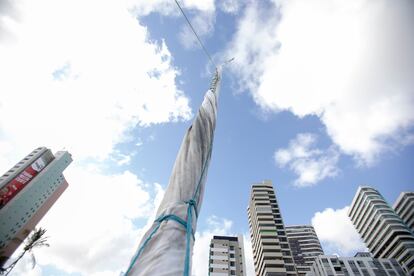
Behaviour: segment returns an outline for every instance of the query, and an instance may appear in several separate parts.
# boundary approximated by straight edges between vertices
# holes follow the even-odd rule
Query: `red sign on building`
[[[3,207],[25,187],[48,163],[50,163],[53,158],[48,158],[44,154],[30,165],[24,169],[21,173],[0,189],[0,209]]]

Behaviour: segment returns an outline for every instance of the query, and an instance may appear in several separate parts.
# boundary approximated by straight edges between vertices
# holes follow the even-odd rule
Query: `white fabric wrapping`
[[[200,181],[199,193],[194,199],[197,205],[197,214],[200,210],[204,192],[204,188],[210,157],[210,153],[213,141],[217,112],[217,104],[219,91],[220,73],[221,72],[217,71],[211,88],[207,91],[202,104],[194,121],[187,131],[176,159],[170,180],[163,199],[157,211],[157,217],[164,215],[172,214],[181,218],[182,220],[187,221],[187,211],[188,205],[184,202],[193,198],[198,182]],[[173,275],[183,275],[186,250],[186,229],[180,224],[173,220],[166,220],[161,223],[159,228],[146,245],[141,254],[131,268],[127,275],[139,276],[158,275],[156,276]],[[138,249],[139,249],[147,238],[157,226],[159,222],[155,222],[144,236]],[[193,234],[196,230],[197,218],[193,211],[192,222]],[[191,259],[194,240],[191,237],[190,252],[190,274],[191,272]],[[203,175],[203,166],[205,166],[205,170]]]

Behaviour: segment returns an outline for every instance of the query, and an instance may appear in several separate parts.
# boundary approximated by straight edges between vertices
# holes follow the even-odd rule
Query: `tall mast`
[[[130,276],[159,275],[176,275],[191,276],[191,260],[198,215],[200,211],[203,198],[208,169],[212,150],[217,114],[217,109],[221,76],[221,69],[216,69],[209,89],[206,93],[204,99],[192,124],[186,132],[175,162],[166,192],[157,212],[157,218],[143,237],[125,275]]]

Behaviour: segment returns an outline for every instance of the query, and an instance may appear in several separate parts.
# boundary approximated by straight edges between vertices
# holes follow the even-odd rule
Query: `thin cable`
[[[199,36],[192,25],[189,19],[184,12],[184,11],[177,0],[175,0],[175,2],[180,10],[182,14],[186,20],[189,26],[196,37],[203,50],[207,56],[209,60],[214,66],[216,69],[217,67],[213,60],[211,56],[202,42]]]

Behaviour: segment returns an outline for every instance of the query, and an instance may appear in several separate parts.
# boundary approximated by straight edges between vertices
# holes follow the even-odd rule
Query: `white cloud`
[[[128,155],[126,154],[121,153],[119,150],[114,150],[111,155],[110,159],[115,162],[118,166],[129,165],[131,161],[133,156],[136,155],[136,151],[130,151]]]
[[[132,0],[128,0],[129,3],[134,13],[139,16],[144,16],[149,14],[155,12],[165,15],[179,15],[180,13],[177,6],[175,2],[170,0],[156,0],[150,1]],[[178,1],[183,9],[187,9],[199,12],[215,12],[215,4],[214,0],[180,0]]]
[[[18,276],[22,275],[29,276],[40,276],[42,275],[42,271],[41,267],[37,264],[34,268],[33,266],[32,257],[31,259],[30,253],[26,253],[24,257],[19,261],[10,273],[9,275],[12,276]],[[19,247],[19,252],[21,252],[20,248]]]
[[[142,140],[143,139],[138,138],[138,139],[135,145],[137,146],[135,147],[139,147],[138,148],[142,146],[144,144]]]
[[[235,14],[239,11],[240,7],[242,1],[238,0],[222,0],[218,3],[221,10],[227,13],[234,14]]]
[[[213,0],[183,0],[182,2],[184,6],[184,7],[189,8],[197,9],[203,11],[214,11],[215,9],[215,1]]]
[[[324,248],[325,254],[339,254],[345,256],[350,256],[359,251],[367,251],[352,223],[348,217],[347,213],[349,208],[349,205],[341,209],[336,209],[328,208],[320,212],[315,213],[312,219],[312,224]]]
[[[263,1],[260,6],[254,2],[249,3],[238,26],[238,30],[228,50],[236,59],[232,64],[242,89],[250,89],[255,100],[263,109],[277,112],[283,110],[287,110],[300,117],[312,114],[319,116],[332,140],[344,153],[354,156],[360,164],[372,164],[382,152],[405,143],[405,136],[412,134],[410,130],[414,124],[414,84],[412,80],[414,73],[414,12],[413,2],[408,0],[381,0],[377,1],[365,0],[352,1],[340,0],[295,0],[291,1],[278,1],[278,4]]]
[[[191,23],[200,37],[204,38],[213,34],[215,21],[216,17],[215,13],[216,9],[214,0],[179,0],[180,5],[188,17]],[[181,17],[181,13],[174,1],[168,0],[140,1],[130,0],[132,8],[132,12],[139,17],[141,16],[145,16],[151,13],[159,13],[165,16],[176,16]],[[178,34],[178,38],[183,46],[188,49],[195,48],[199,48],[199,43],[184,18],[180,18],[182,21],[181,29]],[[230,3],[221,9],[226,8],[229,10],[234,9],[235,5]]]
[[[17,11],[16,10],[15,5],[12,0],[4,0],[0,2],[0,42],[5,41],[6,41],[13,38],[9,31],[8,31],[6,26],[8,25],[9,21],[14,20],[19,16]]]
[[[10,20],[6,28],[16,38],[7,42],[0,42],[0,74],[2,78],[0,85],[2,96],[0,100],[0,141],[20,150],[16,155],[20,157],[39,145],[46,145],[54,149],[65,147],[71,151],[77,160],[90,157],[105,159],[111,152],[116,144],[129,139],[128,132],[137,125],[142,126],[180,120],[188,120],[191,116],[188,100],[176,86],[175,81],[178,71],[171,63],[171,55],[165,43],[149,42],[147,29],[138,22],[119,1],[74,1],[58,2],[47,0],[40,0],[35,5],[30,1],[22,1],[17,7],[19,11],[19,21]]]
[[[206,37],[213,34],[215,21],[216,17],[214,12],[205,12],[201,13],[198,13],[189,20],[196,31],[199,37]],[[198,41],[190,27],[187,24],[183,25],[179,34],[179,38],[184,47],[188,49],[193,48],[201,48]]]
[[[294,139],[289,142],[289,146],[287,148],[279,149],[275,152],[274,157],[277,165],[282,168],[287,167],[297,175],[297,178],[294,183],[295,185],[300,187],[311,186],[324,179],[330,177],[335,177],[339,171],[337,165],[339,158],[339,152],[332,146],[325,150],[322,150],[314,147],[317,140],[317,136],[309,133],[299,133]]]
[[[246,275],[249,276],[249,275],[252,276],[256,275],[255,272],[253,258],[252,244],[251,242],[250,235],[249,233],[245,233],[243,237],[244,237],[244,248],[246,267]]]

